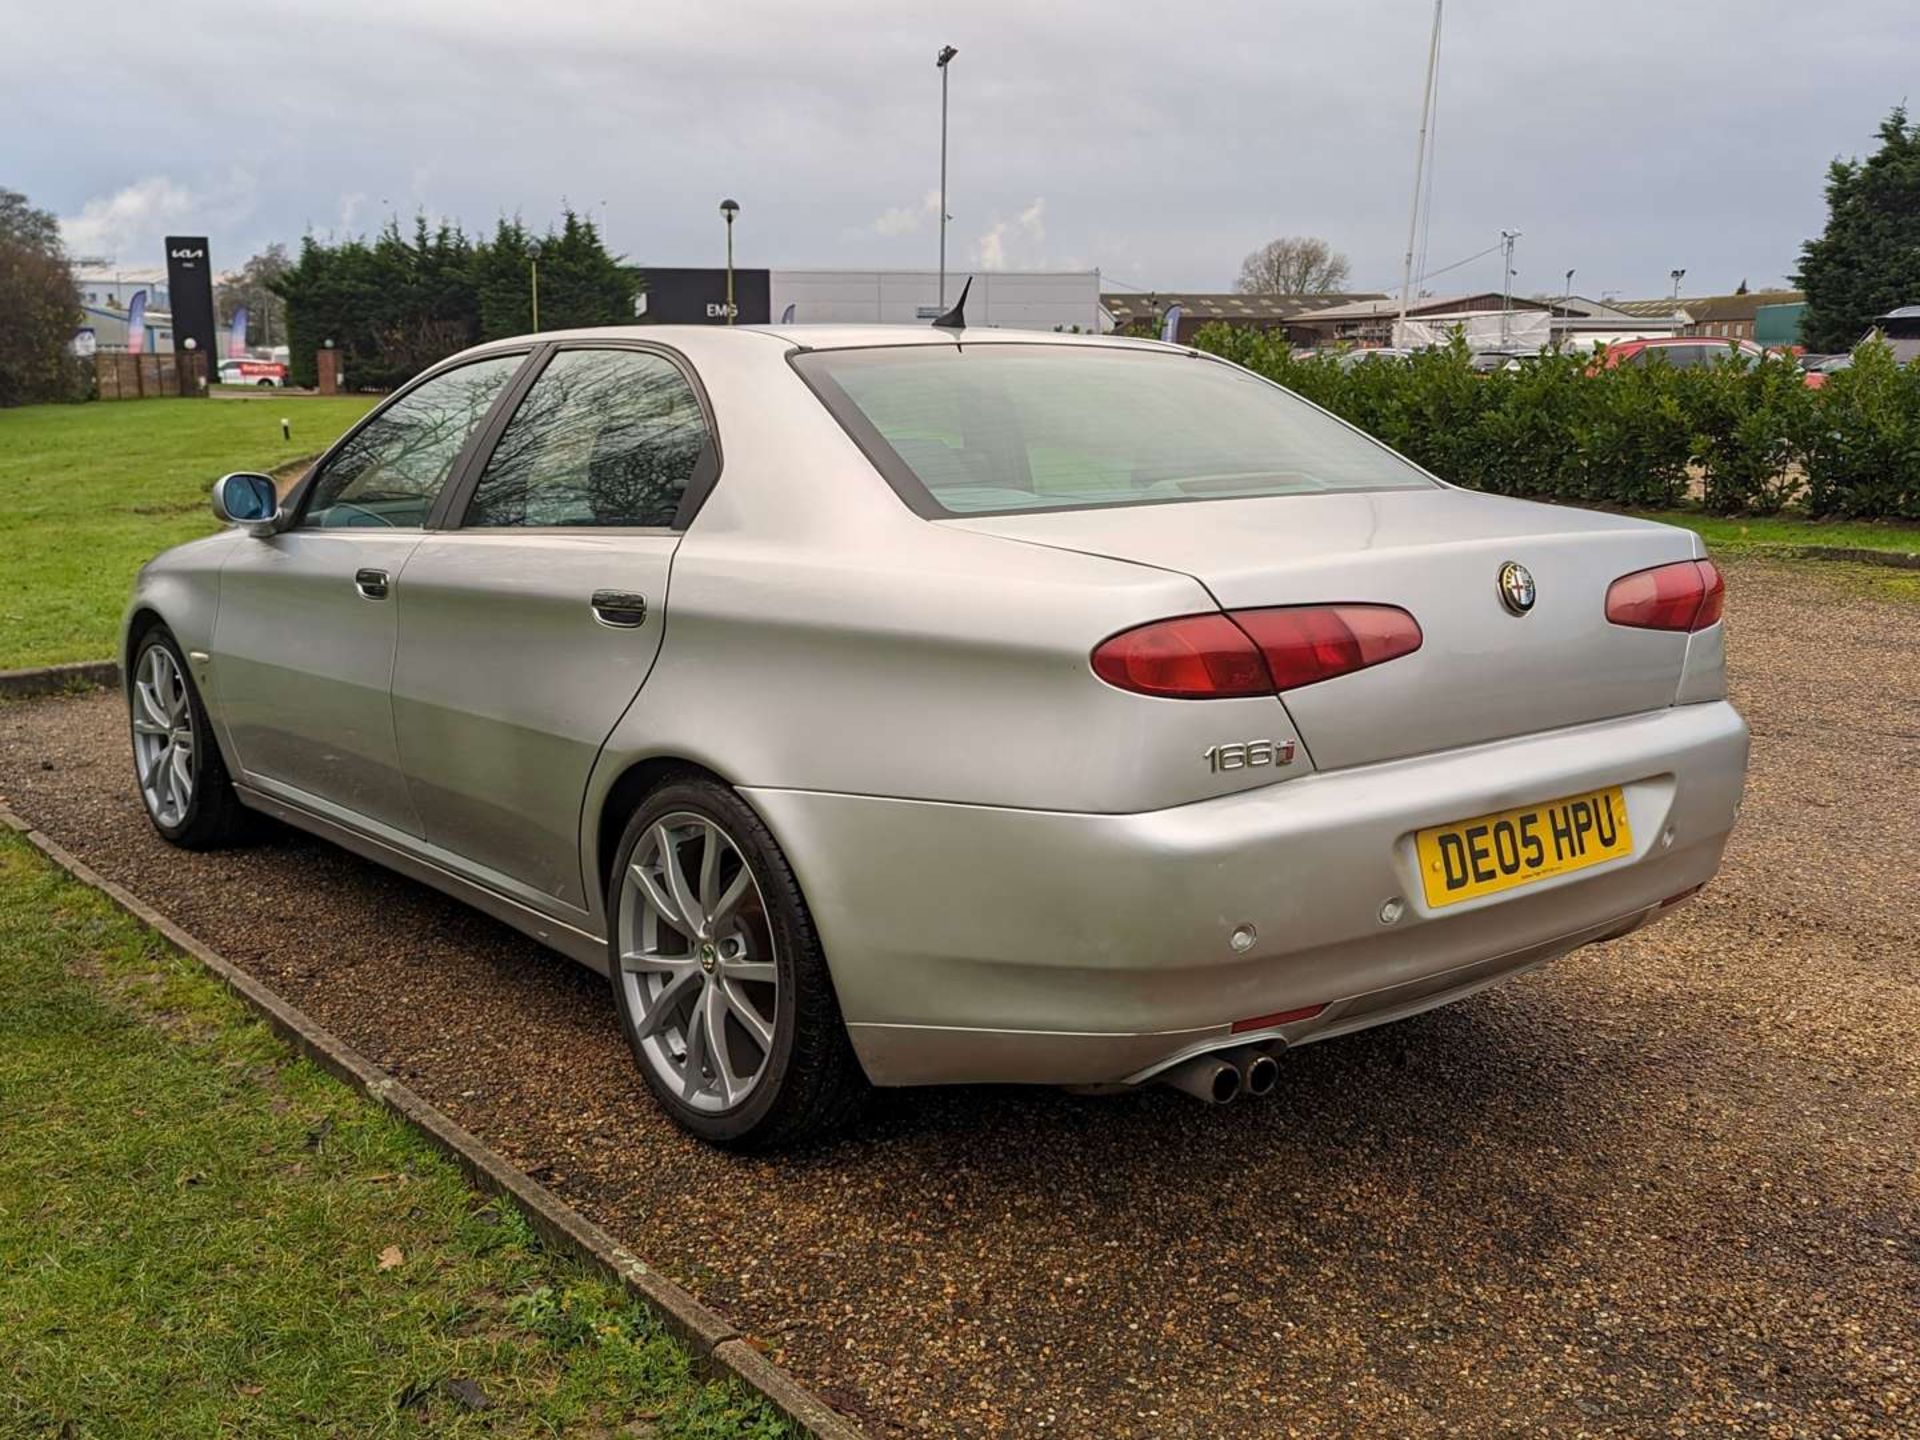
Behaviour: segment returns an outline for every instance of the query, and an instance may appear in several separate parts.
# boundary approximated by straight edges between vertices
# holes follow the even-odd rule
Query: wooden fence
[[[121,352],[98,351],[94,357],[96,392],[99,399],[124,399],[205,394],[205,387],[195,379],[204,373],[204,365],[197,358],[174,353],[149,353],[134,355]]]

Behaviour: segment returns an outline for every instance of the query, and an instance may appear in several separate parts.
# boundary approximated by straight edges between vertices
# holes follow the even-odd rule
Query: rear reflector
[[[1672,631],[1700,631],[1720,621],[1724,610],[1724,581],[1714,565],[1706,559],[1673,563],[1629,574],[1614,581],[1607,592],[1606,617],[1612,623],[1628,627]]]
[[[1102,680],[1126,691],[1169,698],[1200,699],[1274,694],[1363,669],[1420,649],[1424,637],[1413,615],[1397,607],[1367,603],[1238,610],[1155,622],[1110,637],[1092,652],[1092,668]]]
[[[1326,1004],[1322,1003],[1290,1010],[1238,1020],[1232,1023],[1230,1032],[1235,1034],[1275,1027],[1316,1017],[1325,1010]]]

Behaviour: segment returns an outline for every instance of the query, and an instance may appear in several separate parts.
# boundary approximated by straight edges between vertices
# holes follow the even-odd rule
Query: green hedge
[[[1815,516],[1920,519],[1920,361],[1901,367],[1882,344],[1863,346],[1852,366],[1813,390],[1790,359],[1772,357],[1748,367],[1729,363],[1682,371],[1660,363],[1600,369],[1591,355],[1545,353],[1513,370],[1476,374],[1463,341],[1400,361],[1342,365],[1328,356],[1297,361],[1284,336],[1211,325],[1197,336],[1198,346],[1246,366],[1342,416],[1453,483],[1498,493],[1630,508],[1673,508],[1688,501],[1690,480],[1698,474],[1703,506],[1718,514],[1770,514],[1792,504]]]

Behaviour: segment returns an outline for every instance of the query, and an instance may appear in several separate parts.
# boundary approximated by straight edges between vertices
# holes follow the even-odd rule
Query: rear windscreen
[[[1383,446],[1277,386],[1223,363],[1187,354],[1090,346],[979,343],[953,347],[920,345],[803,353],[792,362],[912,507],[927,515],[982,514],[1361,490],[1432,488],[1436,482]]]

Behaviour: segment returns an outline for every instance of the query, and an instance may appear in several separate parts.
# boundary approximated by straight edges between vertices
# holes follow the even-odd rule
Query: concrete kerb
[[[117,688],[121,684],[118,662],[107,660],[75,662],[41,667],[0,670],[0,699],[25,699],[64,693],[87,688]]]
[[[0,804],[0,823],[20,834],[76,881],[101,891],[118,906],[198,962],[268,1024],[296,1052],[395,1112],[459,1166],[479,1191],[512,1199],[544,1239],[614,1278],[692,1351],[703,1372],[712,1378],[731,1378],[763,1396],[776,1410],[817,1440],[867,1440],[861,1431],[752,1346],[746,1336],[565,1203],[454,1120],[129,891],[102,875],[12,810]]]
[[[1781,547],[1789,551],[1799,558],[1869,564],[1891,568],[1920,570],[1920,553],[1893,551],[1859,547],[1845,547],[1818,545],[1790,545]]]

